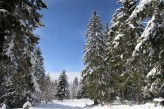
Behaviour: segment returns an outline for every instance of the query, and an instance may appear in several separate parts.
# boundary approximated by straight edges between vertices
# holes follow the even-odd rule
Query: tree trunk
[[[3,49],[4,39],[4,35],[2,34],[0,34],[0,62],[2,59],[2,55]]]
[[[122,99],[121,97],[121,101],[124,105],[125,101],[125,98],[124,89],[121,90]]]
[[[97,105],[98,103],[97,99],[94,100],[94,105]]]
[[[135,95],[136,99],[136,104],[140,104],[140,100],[139,89],[137,87]]]

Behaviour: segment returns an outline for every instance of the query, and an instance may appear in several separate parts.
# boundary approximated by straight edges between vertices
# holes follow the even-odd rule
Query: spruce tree
[[[140,82],[139,81],[135,81],[136,79],[139,80],[141,79],[140,75],[142,71],[141,70],[135,71],[135,68],[131,66],[132,64],[131,60],[135,61],[132,58],[132,54],[135,47],[136,42],[137,44],[136,39],[138,38],[142,31],[142,26],[140,25],[136,25],[135,28],[132,24],[131,26],[127,20],[135,8],[137,3],[136,0],[119,0],[118,3],[119,3],[123,6],[116,10],[116,11],[114,15],[113,16],[112,23],[111,27],[109,31],[109,35],[107,45],[107,56],[106,60],[108,64],[108,68],[111,84],[109,85],[111,89],[115,91],[121,96],[121,100],[124,101],[124,99],[128,99],[130,100],[128,92],[134,92],[131,90],[138,90],[136,91],[137,93],[142,90],[141,89],[136,88],[140,86]],[[114,81],[115,85],[113,87],[113,83]],[[133,78],[134,76],[135,78],[135,79]],[[131,88],[134,87],[134,89]]]
[[[164,16],[164,2],[161,0],[152,0],[146,1],[140,0],[140,1],[138,5],[129,18],[129,22],[130,20],[134,26],[135,24],[132,22],[137,21],[137,24],[139,24],[145,21],[147,21],[148,22],[143,32],[137,40],[138,44],[137,42],[134,52],[133,50],[133,56],[137,56],[140,53],[148,55],[146,59],[149,60],[149,65],[151,69],[147,73],[148,83],[146,89],[148,89],[146,93],[147,95],[153,97],[151,98],[158,97],[164,97],[163,94],[164,90],[163,92],[163,81],[164,81],[163,77],[164,65],[163,63],[164,61],[162,57],[163,57],[163,47],[164,49],[163,40],[164,40],[163,36],[164,30],[163,26]]]
[[[58,81],[57,90],[56,96],[58,100],[60,100],[69,99],[70,95],[69,88],[68,90],[69,86],[69,85],[67,81],[67,76],[65,70],[63,70],[63,71],[59,77]]]
[[[1,104],[4,100],[8,101],[6,102],[9,107],[22,107],[22,106],[26,101],[27,97],[31,98],[32,102],[36,100],[34,96],[36,92],[39,92],[37,83],[36,79],[34,75],[34,65],[36,61],[33,54],[37,43],[38,43],[39,38],[35,35],[33,33],[34,30],[38,27],[43,25],[39,19],[43,16],[37,12],[39,11],[37,10],[41,10],[48,7],[40,0],[34,0],[30,1],[30,0],[25,1],[21,0],[15,1],[11,1],[7,0],[3,1],[1,0],[0,3],[0,14],[1,12],[0,21],[0,36],[1,34],[0,41],[0,67],[1,71],[0,72],[1,80],[2,80],[0,84],[1,89],[0,100]],[[32,103],[35,104],[35,102]]]
[[[82,79],[79,84],[79,88],[77,96],[78,99],[84,98],[88,98],[87,95],[86,90],[85,83],[82,82]]]
[[[42,93],[43,94],[43,98],[42,99],[47,103],[53,100],[52,91],[53,86],[52,88],[52,82],[49,75],[50,74],[46,75],[44,83],[44,88],[45,88]]]
[[[103,59],[104,59],[105,49],[105,43],[103,35],[103,26],[102,26],[100,17],[97,14],[95,10],[93,14],[93,15],[90,21],[89,20],[88,28],[86,34],[86,42],[84,50],[84,60],[85,68],[82,73],[83,75],[83,81],[84,81],[86,85],[87,92],[91,99],[94,99],[95,103],[96,104],[97,104],[97,100],[102,98],[101,87],[102,73],[105,67]]]
[[[43,60],[44,60],[42,56],[42,55],[41,51],[39,47],[38,47],[34,50],[34,54],[36,58],[36,64],[34,66],[34,76],[35,76],[41,90],[41,91],[44,90],[44,85],[43,87],[45,76],[45,72]]]
[[[73,82],[71,90],[72,96],[72,98],[77,98],[78,90],[79,87],[77,86],[79,86],[78,79],[76,76]]]

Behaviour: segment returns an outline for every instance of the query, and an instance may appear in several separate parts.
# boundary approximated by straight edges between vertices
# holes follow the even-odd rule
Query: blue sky
[[[91,17],[94,10],[96,10],[98,15],[100,16],[103,24],[107,24],[105,23],[110,21],[114,12],[119,6],[116,2],[118,1],[116,0],[45,0],[45,1],[48,6],[49,10],[45,10],[41,11],[42,16],[43,14],[43,18],[42,20],[45,25],[45,26],[36,30],[35,32],[40,38],[40,43],[39,45],[41,49],[43,54],[46,72],[60,72],[64,69],[68,72],[81,72],[84,66],[83,63],[83,49],[85,42],[85,31],[87,30],[87,26],[88,22]]]

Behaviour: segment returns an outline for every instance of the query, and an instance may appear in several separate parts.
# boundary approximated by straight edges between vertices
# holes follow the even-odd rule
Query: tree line
[[[114,101],[118,96],[124,104],[125,100],[129,100],[134,101],[138,104],[142,102],[145,102],[157,97],[164,97],[164,63],[163,59],[164,55],[164,22],[164,2],[160,0],[150,0],[146,1],[142,0],[118,0],[118,3],[122,6],[114,12],[110,25],[103,26],[101,22],[101,18],[97,14],[95,10],[90,20],[88,25],[85,37],[86,41],[84,49],[84,61],[85,67],[82,73],[82,83],[85,88],[85,93],[89,98],[93,99],[95,104],[99,102],[104,103],[109,103]]]

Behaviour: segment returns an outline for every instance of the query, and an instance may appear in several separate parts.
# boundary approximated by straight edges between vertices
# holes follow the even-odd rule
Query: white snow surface
[[[6,104],[3,104],[1,109],[7,109]]]
[[[160,102],[164,100],[163,98],[154,98],[153,101]]]
[[[105,106],[98,105],[94,106],[96,105],[93,105],[93,101],[86,99],[81,99],[79,100],[68,100],[60,101],[54,100],[53,102],[46,104],[44,103],[34,107],[30,108],[31,109],[53,109],[51,108],[56,109],[162,109],[162,107],[160,106],[154,107],[154,104],[153,103],[149,103],[140,105],[133,105],[131,106],[127,105],[115,104],[103,105]]]
[[[30,102],[28,101],[23,105],[23,109],[25,109],[27,107],[31,107],[32,106]]]
[[[42,102],[42,104],[32,107],[29,108],[32,109],[163,109],[163,107],[159,105],[157,105],[156,108],[154,103],[149,103],[138,105],[132,104],[131,106],[129,105],[124,105],[116,103],[105,105],[104,106],[98,105],[94,106],[96,105],[93,105],[93,101],[88,99],[80,99],[76,100],[66,100],[62,101],[54,100],[52,102],[45,104],[47,103]],[[27,105],[25,106],[30,105],[27,101],[24,105],[26,104]]]

